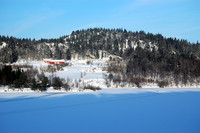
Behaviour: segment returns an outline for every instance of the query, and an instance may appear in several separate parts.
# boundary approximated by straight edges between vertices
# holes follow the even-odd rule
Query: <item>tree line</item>
[[[140,87],[142,83],[156,83],[161,87],[172,85],[178,86],[179,85],[195,85],[199,83],[200,81],[200,60],[192,56],[183,54],[179,55],[175,54],[160,53],[159,51],[153,51],[153,52],[137,47],[139,48],[133,49],[129,49],[124,53],[124,57],[122,61],[121,60],[115,61],[110,61],[110,63],[108,63],[108,72],[112,74],[113,76],[112,81],[117,84],[122,83],[131,83],[137,86],[138,87]]]
[[[58,77],[54,76],[51,80],[47,77],[44,74],[44,73],[39,74],[37,70],[31,67],[27,70],[25,71],[22,69],[21,68],[13,69],[13,66],[7,65],[3,65],[1,69],[0,70],[0,85],[6,86],[7,85],[11,88],[30,88],[35,91],[37,90],[42,91],[46,91],[48,87],[52,87],[57,90],[61,89],[61,87],[65,88],[65,90],[70,90],[70,85],[64,80]]]

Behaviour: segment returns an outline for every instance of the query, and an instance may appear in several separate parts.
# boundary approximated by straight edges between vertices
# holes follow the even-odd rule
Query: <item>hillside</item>
[[[73,31],[70,35],[64,36],[57,39],[44,39],[38,40],[24,39],[20,39],[13,37],[0,36],[0,62],[5,63],[12,63],[21,60],[27,61],[38,60],[43,60],[43,58],[66,59],[64,60],[79,59],[101,59],[108,56],[110,59],[107,70],[110,74],[110,80],[115,83],[120,85],[128,83],[133,83],[139,87],[142,82],[153,82],[159,83],[161,87],[166,86],[172,82],[177,85],[179,84],[198,83],[200,75],[200,44],[197,42],[196,44],[192,44],[184,40],[178,40],[175,38],[166,38],[159,34],[146,33],[143,31],[137,32],[133,32],[122,29],[110,29],[96,28],[90,29]],[[115,55],[120,58],[115,58],[109,55]]]
[[[178,56],[182,56],[197,59],[199,59],[200,55],[200,43],[191,44],[185,40],[179,40],[172,38],[166,38],[159,34],[154,35],[150,33],[146,33],[142,31],[138,32],[132,32],[120,29],[106,29],[96,28],[94,29],[80,30],[74,31],[69,35],[61,37],[57,39],[43,39],[36,41],[34,38],[33,40],[29,39],[19,39],[14,37],[10,37],[0,36],[0,61],[5,63],[10,62],[14,62],[18,60],[41,60],[44,58],[69,59],[72,58],[86,58],[90,55],[94,56],[95,58],[99,58],[106,53],[99,52],[99,50],[103,50],[108,52],[125,58],[128,51],[130,55],[131,50],[136,50],[136,48],[142,48],[143,50],[152,52],[156,51],[161,54],[174,54]]]

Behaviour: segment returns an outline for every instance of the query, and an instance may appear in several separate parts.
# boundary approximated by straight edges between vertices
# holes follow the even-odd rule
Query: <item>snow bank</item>
[[[99,95],[104,94],[125,94],[142,93],[150,92],[157,93],[164,93],[181,92],[200,92],[200,88],[101,88],[103,89],[99,91],[85,90],[81,90],[77,88],[74,89],[69,91],[65,91],[64,89],[58,90],[54,90],[51,88],[46,91],[47,92],[43,92],[31,91],[30,89],[26,89],[29,91],[8,91],[6,92],[0,91],[0,98],[8,98],[25,97],[23,98],[30,97],[44,97],[42,96],[49,97],[54,97],[70,95],[91,94],[99,96]],[[0,89],[1,91],[2,89],[2,88]]]

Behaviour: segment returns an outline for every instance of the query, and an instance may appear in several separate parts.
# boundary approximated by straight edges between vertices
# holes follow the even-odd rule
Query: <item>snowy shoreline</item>
[[[103,94],[119,94],[140,93],[152,92],[157,93],[177,92],[196,91],[200,91],[200,86],[192,85],[175,86],[175,85],[170,86],[163,88],[159,88],[158,84],[149,83],[145,84],[141,84],[141,88],[137,88],[136,86],[132,87],[128,85],[123,87],[119,86],[118,87],[114,85],[111,82],[110,87],[107,87],[105,83],[105,79],[104,75],[108,75],[107,71],[103,71],[105,70],[101,69],[107,65],[106,61],[109,59],[106,59],[102,60],[91,60],[92,62],[91,64],[87,64],[87,60],[73,60],[69,62],[73,65],[62,68],[65,70],[55,72],[54,75],[55,75],[66,80],[69,78],[70,80],[69,82],[73,83],[77,82],[81,85],[78,87],[73,87],[69,90],[66,91],[63,87],[59,90],[54,90],[53,87],[48,88],[46,91],[42,92],[38,90],[34,91],[29,88],[10,88],[7,86],[1,86],[0,89],[0,98],[4,98],[25,97],[37,97],[47,95],[49,96],[47,97],[56,96],[72,95],[77,94],[92,94],[96,95]],[[32,66],[40,71],[40,68],[49,66],[48,65],[42,61],[32,61],[30,62],[16,62],[15,64],[21,65],[26,64]],[[103,90],[96,91],[80,89],[85,85],[90,85],[94,86],[99,87]],[[48,77],[52,76],[52,74],[47,72],[43,73]]]
[[[149,88],[148,89],[146,85],[146,88],[103,88],[103,89],[98,91],[86,90],[81,91],[77,89],[69,90],[70,91],[58,90],[51,90],[51,89],[44,92],[32,91],[33,90],[27,91],[29,90],[23,91],[10,91],[6,92],[0,91],[0,98],[9,98],[26,97],[39,97],[43,96],[52,97],[56,97],[70,95],[90,94],[94,95],[99,96],[102,94],[131,94],[146,93],[150,92],[151,93],[165,93],[182,92],[200,92],[200,88],[187,87],[179,88],[175,87],[163,88],[154,88],[156,87]]]

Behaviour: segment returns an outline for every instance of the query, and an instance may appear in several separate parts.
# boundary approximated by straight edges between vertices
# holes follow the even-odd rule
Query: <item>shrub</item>
[[[66,91],[70,90],[71,89],[69,84],[67,83],[63,83],[62,86]]]
[[[37,89],[37,85],[36,80],[34,77],[31,81],[31,90],[36,90]]]
[[[97,87],[90,85],[86,86],[85,85],[83,89],[87,89],[95,91],[100,90],[102,89],[99,87]]]
[[[56,90],[57,88],[57,90],[61,88],[62,84],[63,84],[61,79],[58,77],[54,77],[52,80],[52,85]]]
[[[141,85],[142,82],[146,82],[145,81],[143,78],[137,77],[131,77],[130,80],[130,82],[135,84],[138,88],[139,88],[143,87]]]
[[[87,64],[88,65],[93,63],[89,60],[86,62]]]
[[[168,81],[159,81],[158,84],[159,87],[162,88],[167,87],[169,85]]]
[[[46,90],[47,85],[48,87],[49,81],[47,77],[44,77],[42,80],[41,86],[42,90],[42,91]]]

